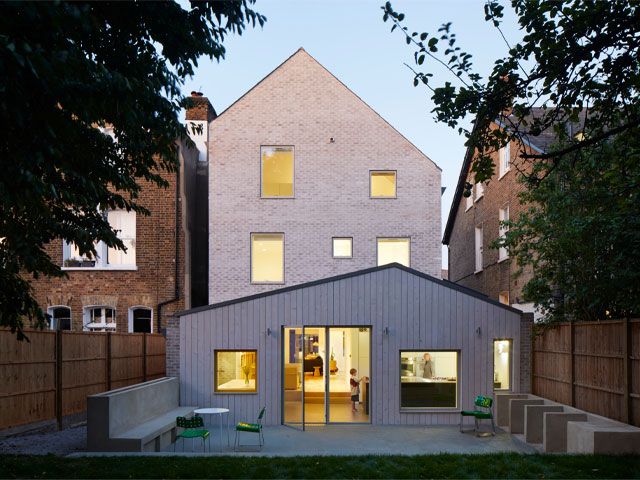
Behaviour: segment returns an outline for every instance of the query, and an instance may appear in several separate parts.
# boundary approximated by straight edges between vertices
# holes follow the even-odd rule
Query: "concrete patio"
[[[185,442],[185,452],[182,451],[182,440],[180,440],[175,454],[192,456],[211,455],[267,456],[354,455],[414,455],[447,453],[482,454],[504,452],[535,453],[534,449],[511,435],[498,428],[496,436],[477,437],[472,433],[460,433],[457,426],[385,426],[363,425],[327,425],[323,426],[309,426],[304,432],[285,426],[269,426],[264,428],[265,444],[261,451],[249,450],[248,446],[241,452],[233,452],[234,431],[230,432],[229,447],[226,442],[226,429],[221,450],[220,433],[218,427],[210,429],[212,434],[211,452],[207,441],[207,451],[203,452],[201,439],[196,439],[193,447],[190,439]],[[69,456],[134,455],[165,456],[174,455],[172,445],[161,452],[149,453],[101,453],[97,452],[75,453]],[[243,434],[242,443],[257,442],[257,435]]]

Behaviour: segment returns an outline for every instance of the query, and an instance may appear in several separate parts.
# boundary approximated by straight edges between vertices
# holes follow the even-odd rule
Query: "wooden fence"
[[[535,338],[532,351],[532,393],[536,395],[616,420],[640,426],[640,318],[597,322],[562,323]]]
[[[165,376],[165,340],[162,335],[141,333],[101,333],[58,331],[27,331],[30,342],[18,341],[11,330],[2,328],[0,332],[0,429],[14,427],[56,419],[60,429],[64,417],[86,411],[86,398],[90,395],[158,378]]]

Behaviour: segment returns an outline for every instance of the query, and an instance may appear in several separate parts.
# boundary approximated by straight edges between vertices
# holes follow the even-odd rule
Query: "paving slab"
[[[197,442],[193,448],[188,440],[183,453],[181,440],[174,455],[173,445],[161,452],[149,453],[78,452],[69,456],[73,457],[122,455],[161,456],[181,455],[194,456],[227,455],[275,457],[282,456],[319,456],[374,455],[416,455],[445,453],[478,454],[505,452],[534,453],[534,449],[501,429],[497,429],[496,436],[477,437],[472,433],[460,433],[457,426],[384,426],[362,425],[329,425],[308,427],[304,432],[285,426],[269,426],[264,429],[265,445],[261,451],[250,451],[249,446],[237,453],[233,451],[233,435],[230,440],[231,446],[227,446],[226,439],[221,446],[219,435],[214,435],[210,451],[202,452],[202,444]],[[242,443],[257,442],[257,435],[246,435],[242,437]]]

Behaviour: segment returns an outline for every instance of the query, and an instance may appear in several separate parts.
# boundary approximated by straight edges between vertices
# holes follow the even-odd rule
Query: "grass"
[[[466,455],[446,454],[422,456],[406,456],[286,457],[271,458],[259,457],[100,457],[66,458],[52,456],[0,455],[0,478],[640,478],[640,456],[623,456],[617,457],[582,455],[529,455],[514,453],[500,453],[483,455]]]

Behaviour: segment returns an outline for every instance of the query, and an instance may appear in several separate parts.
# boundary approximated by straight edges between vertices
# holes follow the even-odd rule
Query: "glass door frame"
[[[281,424],[295,429],[305,431],[305,406],[304,401],[305,393],[304,370],[305,344],[305,326],[281,325],[281,363],[280,367],[281,373]],[[301,329],[302,346],[301,373],[301,377],[300,381],[301,385],[301,422],[300,426],[285,421],[286,402],[285,375],[285,333],[286,329]]]

